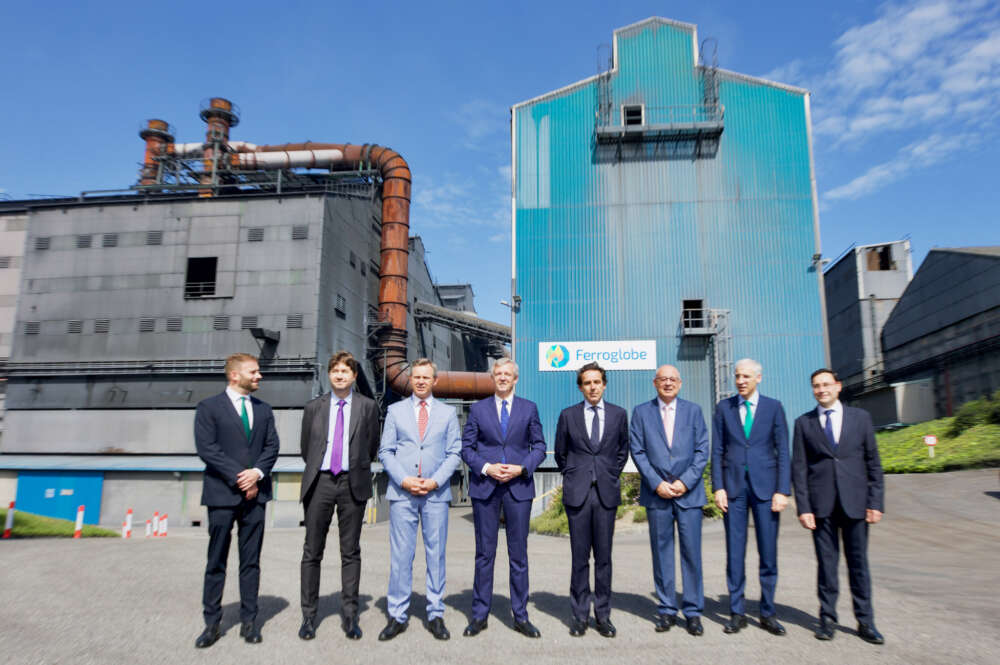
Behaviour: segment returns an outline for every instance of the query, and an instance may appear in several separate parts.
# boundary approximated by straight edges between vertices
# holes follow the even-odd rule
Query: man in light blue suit
[[[676,523],[680,553],[683,585],[682,606],[687,632],[698,637],[704,632],[700,617],[704,608],[704,599],[701,554],[702,508],[706,499],[702,475],[709,458],[708,434],[700,406],[677,397],[682,384],[679,372],[675,366],[663,365],[656,372],[654,383],[658,396],[635,407],[630,426],[630,445],[632,456],[642,478],[639,501],[647,510],[654,577],[658,606],[655,628],[658,633],[668,631],[677,621],[678,610],[675,591],[674,554],[674,527]]]
[[[753,515],[758,553],[761,596],[759,609],[761,627],[775,635],[785,635],[785,628],[777,621],[774,597],[778,574],[777,549],[780,512],[786,507],[791,490],[791,473],[788,428],[782,405],[779,401],[760,394],[757,387],[762,377],[762,366],[755,360],[745,358],[736,362],[734,376],[738,394],[718,402],[713,418],[712,439],[712,483],[715,503],[723,511],[727,548],[727,580],[731,618],[724,628],[725,634],[735,634],[748,625],[745,609],[745,558],[749,513]]]
[[[412,566],[415,552],[418,521],[421,526],[426,559],[426,588],[428,629],[437,640],[448,640],[450,635],[444,623],[445,555],[451,494],[450,481],[460,462],[461,436],[455,408],[433,398],[432,390],[437,380],[437,366],[425,357],[410,363],[411,397],[390,406],[384,425],[378,456],[390,479],[387,495],[390,505],[390,574],[387,599],[390,620],[377,638],[382,641],[389,640],[406,630],[412,583]]]

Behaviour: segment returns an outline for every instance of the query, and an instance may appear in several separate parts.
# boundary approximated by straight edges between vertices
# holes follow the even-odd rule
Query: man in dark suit
[[[301,431],[301,455],[305,463],[299,499],[303,502],[306,529],[301,566],[301,607],[304,618],[298,636],[306,641],[314,638],[320,581],[320,568],[333,513],[337,513],[341,559],[342,627],[348,639],[359,639],[363,636],[358,623],[358,601],[361,566],[360,553],[360,536],[366,503],[372,497],[371,464],[377,454],[379,439],[379,414],[376,402],[352,390],[360,368],[356,359],[346,350],[332,355],[328,363],[328,374],[332,391],[310,401],[304,408]]]
[[[867,550],[869,525],[880,522],[884,508],[883,473],[870,415],[862,409],[843,406],[839,401],[841,385],[832,369],[819,369],[811,375],[812,391],[819,406],[797,418],[794,427],[792,473],[799,520],[803,527],[812,531],[818,564],[817,589],[820,603],[819,622],[815,635],[820,640],[832,640],[837,622],[839,538],[843,540],[858,635],[865,641],[883,645],[884,639],[874,624]]]
[[[507,357],[495,361],[492,371],[496,394],[472,405],[462,436],[462,458],[469,467],[469,494],[472,501],[476,543],[474,593],[470,622],[462,634],[473,637],[486,628],[493,595],[493,573],[499,529],[501,506],[504,513],[510,571],[510,591],[515,630],[529,637],[540,637],[539,631],[527,618],[528,581],[527,540],[532,500],[535,495],[533,472],[544,459],[546,449],[536,404],[513,394],[518,377],[518,365]]]
[[[647,510],[654,577],[658,606],[655,628],[658,633],[668,631],[677,621],[674,563],[674,528],[676,524],[679,543],[683,584],[682,605],[687,632],[699,637],[704,631],[700,618],[704,608],[704,599],[701,554],[702,508],[706,500],[702,475],[709,458],[708,433],[700,407],[692,402],[677,397],[682,384],[679,372],[675,366],[663,365],[657,371],[653,382],[659,396],[634,408],[630,428],[630,445],[632,456],[642,478],[639,501]]]
[[[569,523],[571,554],[570,600],[573,617],[570,630],[571,636],[582,636],[586,630],[593,601],[597,632],[606,637],[615,637],[616,630],[610,619],[610,605],[612,570],[612,546],[617,506],[621,503],[620,474],[628,459],[629,442],[627,414],[621,407],[605,402],[606,372],[596,363],[588,363],[577,371],[577,385],[584,397],[584,401],[564,409],[558,419],[554,448],[555,461],[563,477],[562,497]],[[590,552],[594,554],[594,595],[590,586]]]
[[[249,395],[258,389],[261,376],[257,359],[249,354],[237,353],[227,358],[225,368],[228,384],[224,392],[204,400],[197,405],[194,425],[195,449],[206,466],[203,478],[202,505],[207,506],[209,539],[203,594],[203,611],[206,627],[195,643],[196,648],[208,648],[220,638],[221,606],[232,527],[238,524],[238,535],[241,636],[249,643],[261,643],[260,627],[256,625],[260,572],[259,561],[264,532],[265,504],[271,497],[270,474],[280,449],[271,406]]]
[[[735,383],[739,394],[718,402],[713,419],[712,454],[712,481],[715,503],[724,513],[727,550],[727,583],[731,616],[723,631],[732,635],[747,626],[744,593],[746,579],[745,558],[749,512],[753,514],[759,561],[759,576],[761,588],[760,621],[761,627],[775,635],[785,635],[785,629],[777,620],[774,599],[777,576],[777,549],[780,512],[786,507],[791,490],[790,475],[790,456],[787,423],[781,402],[760,394],[757,387],[762,377],[762,368],[757,361],[745,357],[735,364]]]

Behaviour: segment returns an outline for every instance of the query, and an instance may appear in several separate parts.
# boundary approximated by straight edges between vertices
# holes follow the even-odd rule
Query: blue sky
[[[613,30],[653,15],[696,23],[700,39],[716,37],[720,67],[811,89],[823,254],[832,259],[852,243],[864,244],[911,237],[915,267],[931,247],[1000,244],[998,168],[1000,113],[1000,5],[986,0],[787,2],[596,2],[386,2],[379,3],[316,2],[162,3],[160,9],[135,3],[6,3],[0,14],[0,196],[18,198],[134,185],[144,146],[136,134],[145,119],[158,116],[174,124],[178,142],[198,141],[205,134],[198,103],[211,96],[226,96],[242,108],[242,121],[231,137],[261,144],[312,141],[386,144],[404,154],[414,173],[411,231],[424,237],[431,271],[438,281],[471,281],[482,316],[506,322],[509,313],[498,302],[509,295],[510,255],[509,106],[595,74],[598,45],[610,44]]]

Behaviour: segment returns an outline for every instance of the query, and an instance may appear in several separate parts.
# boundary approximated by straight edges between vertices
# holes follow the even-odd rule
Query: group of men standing
[[[585,635],[593,608],[595,630],[606,638],[617,635],[611,620],[612,545],[617,506],[621,503],[620,476],[630,453],[641,476],[639,502],[647,511],[657,607],[654,630],[668,632],[682,614],[687,632],[701,636],[704,599],[701,564],[702,508],[706,499],[702,475],[711,458],[714,502],[724,513],[730,617],[723,632],[737,633],[748,625],[745,606],[745,556],[749,515],[753,515],[760,566],[760,624],[768,633],[784,635],[774,604],[779,519],[794,486],[800,524],[812,531],[818,562],[819,640],[832,639],[836,622],[838,538],[843,540],[859,637],[880,645],[883,639],[874,626],[866,553],[868,525],[879,522],[883,507],[882,473],[869,415],[839,403],[840,384],[831,370],[817,370],[810,379],[818,407],[796,419],[791,454],[782,403],[758,393],[762,370],[758,362],[744,358],[734,368],[738,394],[717,404],[712,423],[712,447],[701,408],[678,396],[683,382],[676,366],[661,365],[654,378],[656,397],[635,407],[630,424],[625,409],[605,401],[606,371],[594,362],[577,370],[577,385],[584,399],[559,414],[553,453],[563,479],[563,500],[571,531],[570,635]],[[423,538],[426,562],[427,630],[440,641],[451,637],[443,619],[450,480],[462,460],[468,465],[476,545],[472,608],[463,636],[473,637],[488,627],[499,526],[505,524],[514,630],[530,638],[541,634],[529,620],[527,536],[535,489],[532,475],[545,458],[546,448],[536,404],[514,394],[519,368],[511,359],[498,359],[492,370],[496,394],[474,404],[461,432],[455,408],[433,397],[438,369],[430,359],[410,363],[411,396],[390,406],[380,435],[378,405],[353,389],[360,366],[350,353],[338,352],[327,364],[331,391],[307,403],[303,415],[300,451],[305,464],[301,487],[306,529],[301,566],[302,640],[315,638],[321,564],[330,525],[336,512],[341,554],[342,629],[349,639],[363,637],[359,626],[360,536],[367,500],[371,498],[370,466],[377,456],[389,477],[390,571],[387,598],[389,620],[377,639],[389,641],[407,629],[418,528]],[[280,447],[270,406],[252,396],[262,378],[255,357],[236,353],[226,361],[227,391],[199,403],[195,420],[195,445],[206,466],[202,503],[208,507],[210,535],[203,598],[205,627],[195,647],[208,647],[220,638],[221,600],[233,523],[238,524],[241,637],[252,644],[262,640],[256,617],[265,502],[270,499],[270,475]],[[674,564],[675,529],[680,553],[682,592],[678,608]],[[590,556],[595,564],[593,591],[590,584]]]

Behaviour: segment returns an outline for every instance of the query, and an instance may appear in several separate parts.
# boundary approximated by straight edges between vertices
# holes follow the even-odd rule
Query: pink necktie
[[[420,438],[423,440],[425,435],[428,422],[428,415],[427,406],[425,401],[421,401],[417,420],[418,424]]]
[[[672,409],[668,407],[664,407],[662,417],[665,436],[668,444],[668,448],[672,448],[672,436],[674,425],[674,413]]]

